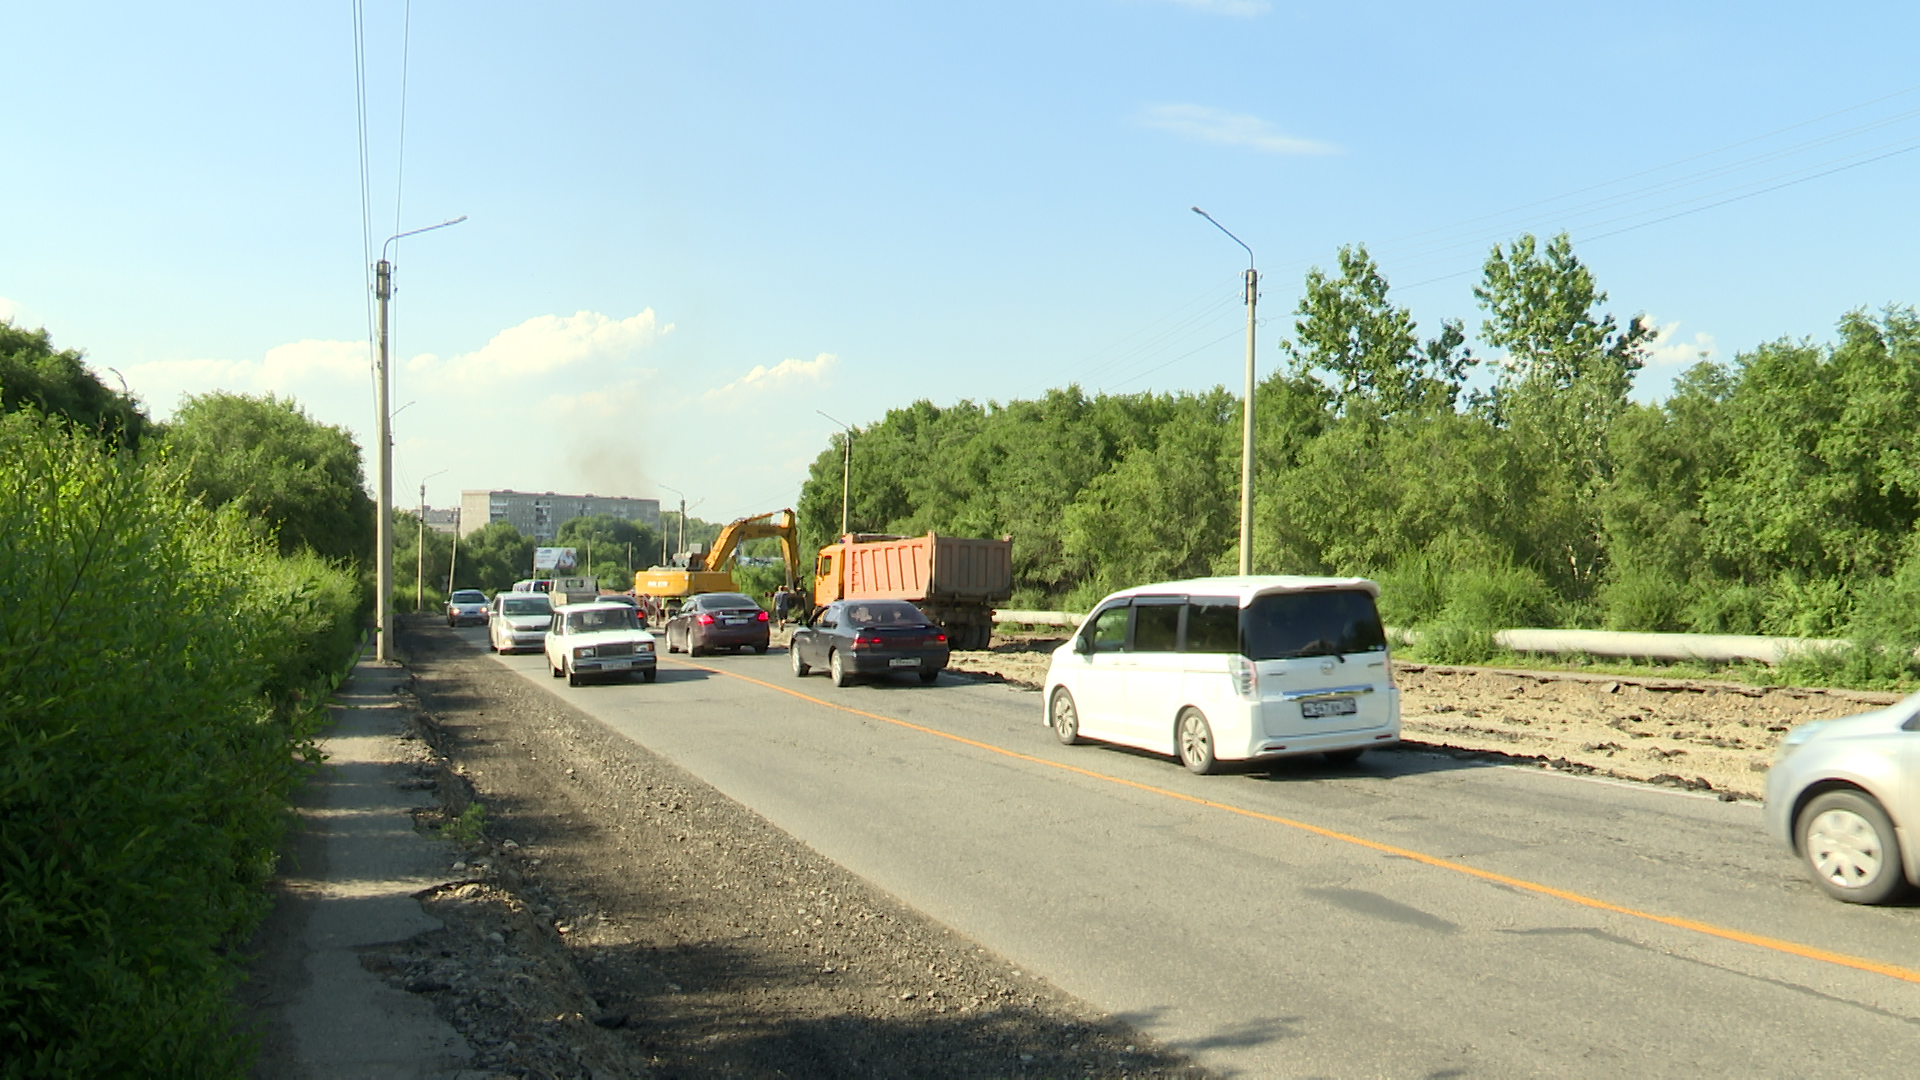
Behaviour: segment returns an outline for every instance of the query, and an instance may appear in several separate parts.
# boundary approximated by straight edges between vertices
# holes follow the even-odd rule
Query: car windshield
[[[638,628],[633,611],[627,608],[606,608],[570,613],[566,615],[567,630],[572,633],[588,633],[615,630],[629,630]]]
[[[910,604],[894,601],[873,601],[851,605],[847,608],[847,619],[850,625],[858,627],[903,627],[927,625],[927,619],[921,611]]]
[[[1384,630],[1372,595],[1359,589],[1340,589],[1258,595],[1241,613],[1241,650],[1253,661],[1312,656],[1328,656],[1386,650]]]
[[[544,595],[536,594],[512,597],[504,601],[504,613],[508,615],[530,616],[539,615],[547,615],[551,613],[551,603]]]
[[[701,598],[700,606],[709,609],[734,608],[751,608],[759,606],[745,595],[737,594],[710,594]]]
[[[457,604],[480,604],[486,602],[486,598],[482,592],[471,590],[458,590],[451,595],[450,602]]]

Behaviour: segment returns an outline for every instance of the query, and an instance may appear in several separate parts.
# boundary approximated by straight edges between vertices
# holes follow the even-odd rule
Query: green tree
[[[324,557],[368,562],[374,552],[374,504],[365,489],[360,449],[346,430],[314,421],[291,399],[213,392],[185,399],[166,434],[166,453],[181,472],[186,491],[210,507],[235,506],[276,540],[283,554],[307,548]]]
[[[152,427],[149,419],[130,395],[110,390],[85,366],[79,350],[55,350],[47,330],[29,331],[15,326],[10,320],[0,319],[0,413],[28,409],[63,419],[84,430],[133,450]]]
[[[455,588],[476,588],[494,592],[510,588],[515,582],[532,576],[532,563],[536,541],[522,535],[509,523],[501,521],[490,523],[461,538],[454,568]]]
[[[1344,246],[1339,251],[1340,276],[1330,277],[1318,267],[1310,268],[1296,313],[1295,338],[1280,345],[1300,374],[1323,371],[1331,377],[1340,411],[1349,412],[1365,403],[1384,417],[1425,408],[1452,407],[1474,358],[1465,346],[1465,333],[1459,321],[1444,321],[1440,335],[1422,344],[1411,312],[1390,302],[1387,281],[1363,245]]]

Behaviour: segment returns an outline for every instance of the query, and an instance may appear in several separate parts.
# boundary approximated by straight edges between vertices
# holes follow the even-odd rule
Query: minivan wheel
[[[1076,707],[1070,693],[1063,687],[1056,690],[1049,704],[1049,713],[1052,728],[1059,742],[1065,745],[1076,745],[1082,742],[1079,733],[1079,724]]]
[[[837,687],[849,686],[852,681],[852,674],[845,669],[841,654],[837,649],[829,654],[829,671],[832,683]]]
[[[1201,775],[1208,775],[1217,771],[1218,763],[1215,757],[1210,726],[1204,716],[1198,710],[1190,708],[1183,711],[1178,718],[1176,730],[1176,743],[1180,760],[1191,772]]]
[[[1323,757],[1328,763],[1336,765],[1344,765],[1351,764],[1359,760],[1365,750],[1364,746],[1323,752]]]
[[[1859,791],[1839,790],[1819,795],[1804,808],[1797,821],[1796,840],[1806,864],[1821,888],[1834,898],[1850,903],[1882,904],[1903,892],[1905,886],[1896,831],[1884,811],[1872,798]]]

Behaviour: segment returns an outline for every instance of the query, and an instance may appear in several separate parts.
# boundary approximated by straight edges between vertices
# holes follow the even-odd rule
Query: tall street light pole
[[[840,534],[843,538],[848,535],[849,523],[848,515],[850,486],[850,458],[853,429],[840,420],[820,410],[815,411],[843,429],[843,485],[842,518]]]
[[[679,496],[678,533],[678,553],[686,553],[685,538],[686,498],[684,493],[675,488],[662,484],[658,486]],[[670,560],[665,557],[663,552],[663,565],[671,565]],[[664,529],[663,534],[663,544],[664,542]]]
[[[1249,266],[1245,273],[1245,301],[1247,312],[1246,350],[1240,503],[1239,575],[1252,574],[1252,521],[1254,434],[1254,405],[1256,382],[1255,345],[1256,310],[1258,291],[1258,274],[1254,264],[1254,254],[1251,248],[1195,205],[1191,210],[1204,218],[1246,250],[1249,256]]]
[[[419,516],[417,522],[417,531],[416,552],[417,556],[416,577],[416,615],[423,611],[424,597],[424,525],[426,485],[425,481],[449,471],[444,469],[423,477],[419,485]]]
[[[393,611],[392,459],[391,418],[389,411],[389,302],[392,294],[391,265],[387,258],[388,247],[398,239],[454,225],[466,220],[466,215],[439,224],[396,234],[383,243],[382,255],[375,268],[375,290],[377,303],[376,402],[376,439],[379,459],[376,499],[376,536],[377,556],[376,579],[376,660],[386,662],[393,660],[392,637]]]

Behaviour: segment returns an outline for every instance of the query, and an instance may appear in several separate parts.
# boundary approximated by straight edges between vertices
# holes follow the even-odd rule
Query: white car
[[[658,673],[654,637],[640,625],[634,607],[612,602],[593,602],[555,607],[544,640],[544,651],[553,677],[567,677],[570,686],[578,686],[585,677],[610,676],[626,679],[637,671],[647,683],[654,682]]]
[[[1351,762],[1368,748],[1394,745],[1400,738],[1400,703],[1376,602],[1379,587],[1367,579],[1281,576],[1242,576],[1169,582],[1122,590],[1101,601],[1071,640],[1053,653],[1044,688],[1042,720],[1065,745],[1091,738],[1175,756],[1194,773],[1213,773],[1225,762],[1261,760],[1318,753],[1335,762]]]
[[[1912,884],[1920,884],[1920,755],[1920,693],[1891,706],[1853,716],[1801,724],[1785,736],[1767,778],[1764,818],[1767,829],[1800,856],[1820,887],[1838,900],[1878,905],[1902,898]]]
[[[505,653],[542,647],[546,632],[551,623],[553,608],[546,593],[502,591],[493,598],[488,622],[490,642],[495,651]]]

